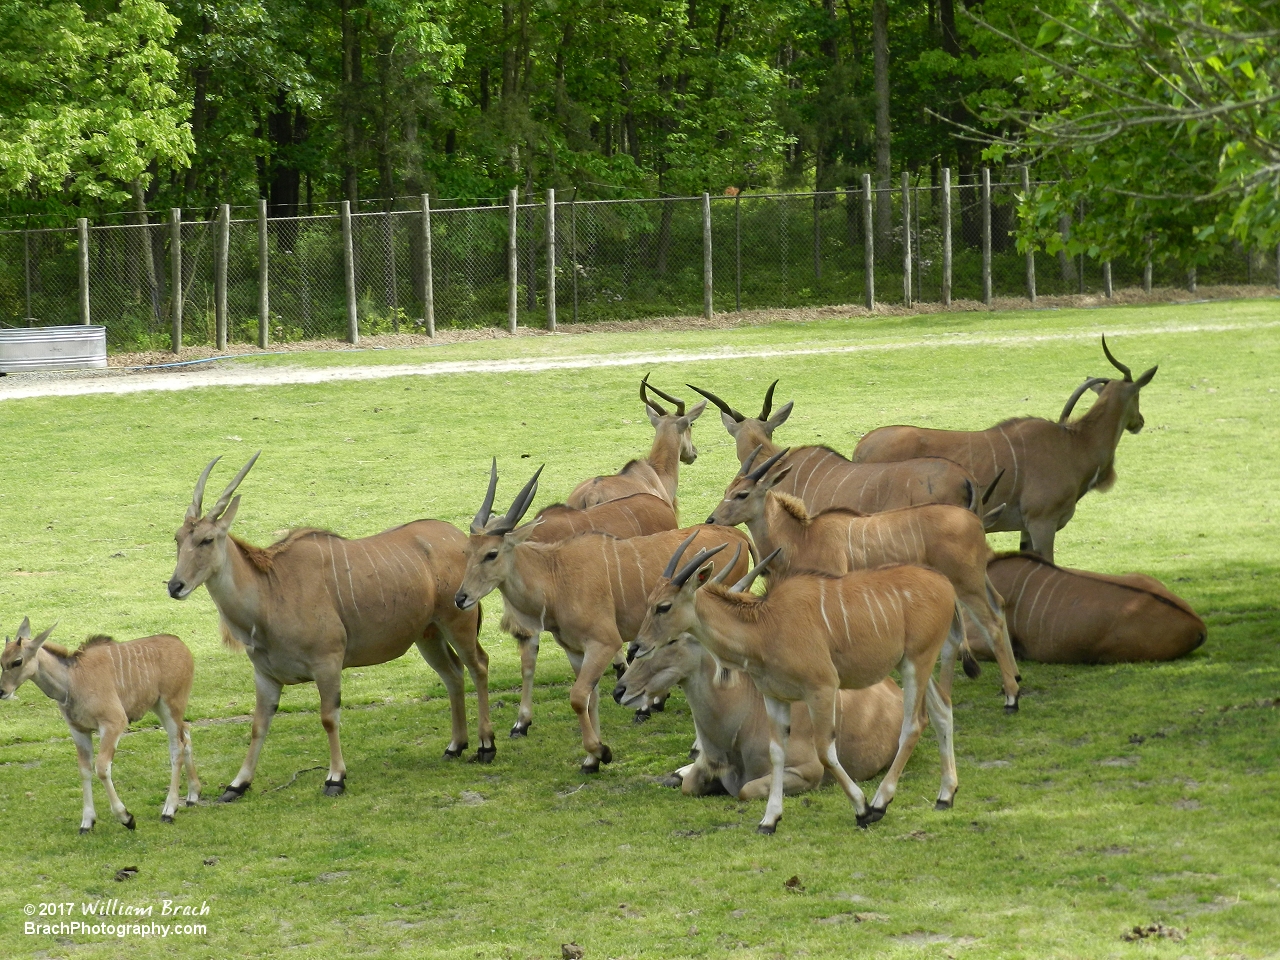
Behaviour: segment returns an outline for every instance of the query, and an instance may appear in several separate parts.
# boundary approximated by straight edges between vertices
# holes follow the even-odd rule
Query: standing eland
[[[330,762],[323,793],[336,797],[345,791],[346,770],[339,739],[342,669],[396,660],[413,644],[446,684],[451,706],[452,736],[444,756],[456,759],[467,747],[467,724],[462,663],[470,671],[478,697],[478,762],[489,763],[496,754],[488,704],[488,657],[478,642],[480,610],[460,611],[450,601],[461,576],[466,537],[454,527],[438,520],[418,520],[367,538],[349,540],[324,530],[296,529],[269,547],[257,548],[228,533],[241,500],[234,492],[258,458],[257,453],[234,478],[207,515],[202,513],[203,490],[217,457],[200,473],[191,504],[176,534],[177,564],[168,585],[169,596],[182,601],[203,583],[218,609],[224,640],[232,647],[244,646],[254,668],[256,699],[249,751],[244,763],[219,800],[233,802],[248,790],[284,685],[315,682],[319,693],[321,721],[329,740]]]

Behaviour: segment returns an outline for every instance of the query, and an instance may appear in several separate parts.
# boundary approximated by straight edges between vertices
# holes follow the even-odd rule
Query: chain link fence
[[[102,225],[0,231],[0,325],[41,326],[86,322],[83,292],[87,288],[88,322],[105,325],[113,350],[172,349],[177,345],[284,342],[451,328],[580,323],[765,308],[869,302],[901,303],[1061,294],[1100,293],[1119,287],[1280,283],[1277,252],[1233,247],[1194,270],[1154,255],[1149,263],[1101,263],[1085,256],[1018,253],[1013,235],[1021,182],[989,182],[989,172],[952,180],[948,204],[942,187],[911,180],[812,193],[583,201],[527,194],[480,205],[402,199],[377,209],[267,219],[266,208],[171,212],[169,218],[139,212]],[[1069,236],[1073,217],[1060,224]]]

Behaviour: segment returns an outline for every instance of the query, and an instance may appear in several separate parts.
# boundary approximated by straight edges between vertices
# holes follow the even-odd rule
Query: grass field
[[[474,343],[412,351],[261,359],[256,364],[416,363],[523,356],[599,356],[602,364],[579,369],[403,377],[347,383],[17,400],[0,403],[7,449],[0,458],[0,621],[8,634],[29,614],[37,630],[60,619],[54,639],[73,644],[88,634],[178,633],[196,653],[194,748],[208,798],[234,775],[246,748],[253,689],[248,659],[220,646],[214,606],[203,589],[181,604],[167,598],[173,538],[202,465],[223,453],[212,493],[259,447],[264,455],[244,483],[235,532],[256,544],[303,524],[358,537],[424,515],[465,526],[481,500],[490,455],[499,457],[501,500],[546,461],[539,505],[647,450],[652,433],[636,395],[643,367],[602,365],[629,352],[757,349],[782,356],[655,363],[652,381],[673,392],[698,382],[752,414],[771,379],[797,409],[776,440],[827,443],[848,454],[862,431],[897,421],[968,429],[1019,413],[1053,417],[1084,375],[1109,373],[1096,332],[1135,370],[1161,364],[1141,401],[1147,429],[1121,441],[1115,490],[1086,497],[1057,543],[1059,563],[1107,572],[1148,571],[1188,598],[1209,624],[1209,642],[1186,659],[1168,664],[1070,668],[1025,664],[1021,713],[1002,714],[995,668],[955,689],[960,792],[953,812],[933,812],[939,760],[927,731],[885,820],[864,832],[836,786],[790,800],[778,836],[755,835],[763,804],[685,798],[655,781],[683,761],[693,730],[681,695],[645,726],[606,698],[600,720],[616,761],[595,779],[580,776],[577,724],[567,701],[568,660],[544,643],[530,738],[500,741],[491,767],[441,760],[449,729],[443,686],[417,655],[344,674],[342,731],[349,791],[336,801],[320,795],[323,770],[294,773],[328,761],[314,686],[287,688],[249,796],[237,804],[180,811],[173,827],[157,819],[168,779],[164,734],[149,716],[119,746],[113,778],[139,824],[132,834],[115,823],[99,788],[97,830],[81,838],[75,754],[55,705],[29,684],[0,708],[1,955],[51,957],[559,957],[562,943],[577,941],[588,957],[1263,957],[1280,955],[1280,656],[1280,487],[1280,303],[1258,301],[1156,308],[1011,313]],[[170,941],[23,934],[28,903],[81,903],[111,896],[128,905],[208,904],[206,935]],[[705,518],[737,464],[714,410],[695,427],[700,459],[681,473],[682,518]],[[515,645],[497,631],[500,599],[487,600],[484,633],[500,732],[514,721],[520,679]],[[1186,932],[1186,940],[1122,941],[1126,929],[1158,921]],[[862,346],[864,353],[797,352]]]

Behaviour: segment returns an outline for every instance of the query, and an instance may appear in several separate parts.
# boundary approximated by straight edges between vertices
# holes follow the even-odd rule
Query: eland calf
[[[254,669],[256,699],[250,744],[246,760],[219,800],[233,802],[248,790],[284,685],[314,682],[319,692],[321,723],[329,739],[330,760],[323,792],[333,797],[345,792],[346,769],[339,739],[342,670],[396,660],[413,644],[444,682],[450,699],[453,732],[444,756],[455,759],[466,749],[468,732],[462,663],[472,675],[477,694],[479,748],[475,759],[489,763],[496,753],[488,706],[488,658],[478,641],[480,610],[459,611],[450,601],[461,577],[465,536],[449,523],[421,519],[364,539],[349,540],[324,530],[297,529],[266,549],[253,546],[228,533],[241,501],[235,491],[257,459],[257,453],[233,479],[207,515],[202,508],[203,490],[217,458],[202,471],[183,521],[176,534],[177,562],[167,590],[172,598],[182,601],[203,584],[218,609],[225,642],[245,649]]]
[[[942,504],[923,505],[865,515],[839,508],[811,514],[799,498],[777,491],[793,468],[787,460],[770,472],[787,451],[780,451],[753,468],[759,447],[744,463],[707,522],[728,525],[746,524],[759,553],[780,552],[768,568],[771,581],[797,570],[839,576],[852,571],[899,563],[932,567],[947,576],[968,619],[977,628],[976,634],[966,631],[970,644],[980,635],[984,652],[989,652],[999,663],[1007,713],[1017,711],[1020,680],[1001,601],[987,576],[987,562],[991,555],[981,519],[968,509]],[[945,689],[950,692],[955,663],[944,662],[941,677]],[[966,659],[966,672],[977,676],[977,665]]]
[[[1154,578],[1139,573],[1114,576],[1058,567],[1032,553],[1007,553],[996,556],[987,566],[991,577],[1005,596],[1009,627],[1018,656],[1044,663],[1110,663],[1171,660],[1186,655],[1206,641],[1206,625],[1185,600],[1172,593]]]
[[[612,750],[600,739],[598,681],[625,643],[635,636],[644,615],[649,586],[659,581],[672,550],[681,539],[706,545],[735,544],[750,547],[745,535],[734,529],[703,526],[622,540],[602,533],[586,533],[555,543],[535,543],[536,522],[518,526],[536,493],[540,467],[502,516],[491,513],[498,479],[494,469],[483,504],[472,523],[465,572],[453,601],[460,610],[469,610],[494,589],[501,591],[508,617],[531,635],[548,630],[565,651],[577,677],[570,692],[570,703],[579,720],[583,745],[587,753],[581,772],[594,773],[612,760]]]
[[[773,834],[781,817],[792,703],[803,701],[808,707],[818,757],[848,795],[862,828],[882,818],[895,793],[900,775],[923,729],[926,710],[939,740],[942,778],[936,809],[950,809],[958,785],[953,748],[953,724],[950,698],[931,676],[940,655],[953,655],[964,643],[963,621],[952,584],[938,572],[915,566],[892,566],[834,577],[801,573],[781,580],[762,598],[743,592],[775,555],[771,555],[730,589],[724,587],[709,561],[721,547],[699,553],[677,572],[667,573],[650,592],[643,622],[629,650],[631,660],[643,660],[687,632],[700,641],[721,666],[747,671],[762,695],[774,730],[769,749],[773,770],[768,803],[758,831]],[[871,804],[841,764],[836,743],[836,705],[840,689],[865,689],[881,682],[896,667],[901,673],[903,712],[897,753]],[[666,569],[672,572],[682,553],[678,550]]]
[[[769,750],[771,724],[762,695],[744,673],[720,669],[711,655],[693,637],[684,635],[648,658],[633,661],[615,688],[614,698],[626,706],[663,694],[676,684],[682,688],[691,710],[700,748],[695,760],[675,772],[675,782],[686,795],[705,795],[723,791],[742,800],[766,799],[769,794],[773,773]],[[894,758],[902,713],[902,692],[890,678],[863,690],[840,690],[836,705],[836,748],[842,766],[856,780],[867,780],[885,768]],[[802,703],[791,704],[791,735],[786,749],[784,794],[793,795],[818,788],[826,771],[815,749],[809,713]]]
[[[188,787],[186,806],[196,805],[200,791],[185,714],[193,680],[194,664],[190,650],[174,635],[156,635],[119,643],[106,636],[93,636],[74,651],[47,642],[54,626],[32,638],[29,619],[24,618],[13,641],[7,642],[0,657],[0,699],[11,699],[18,688],[28,679],[59,705],[77,750],[83,794],[80,834],[89,833],[96,821],[92,782],[95,771],[106,791],[113,814],[127,829],[134,830],[137,823],[117,794],[112,778],[112,763],[119,741],[131,723],[151,711],[159,718],[168,736],[171,774],[170,785],[161,813],[161,821],[172,824],[178,804],[181,770],[185,760]],[[94,761],[92,733],[99,735],[99,751]]]

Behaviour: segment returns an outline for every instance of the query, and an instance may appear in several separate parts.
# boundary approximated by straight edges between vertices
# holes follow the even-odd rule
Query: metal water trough
[[[64,325],[60,326],[14,328],[0,328],[0,373],[34,372],[52,370],[106,367],[106,327],[98,325]]]

